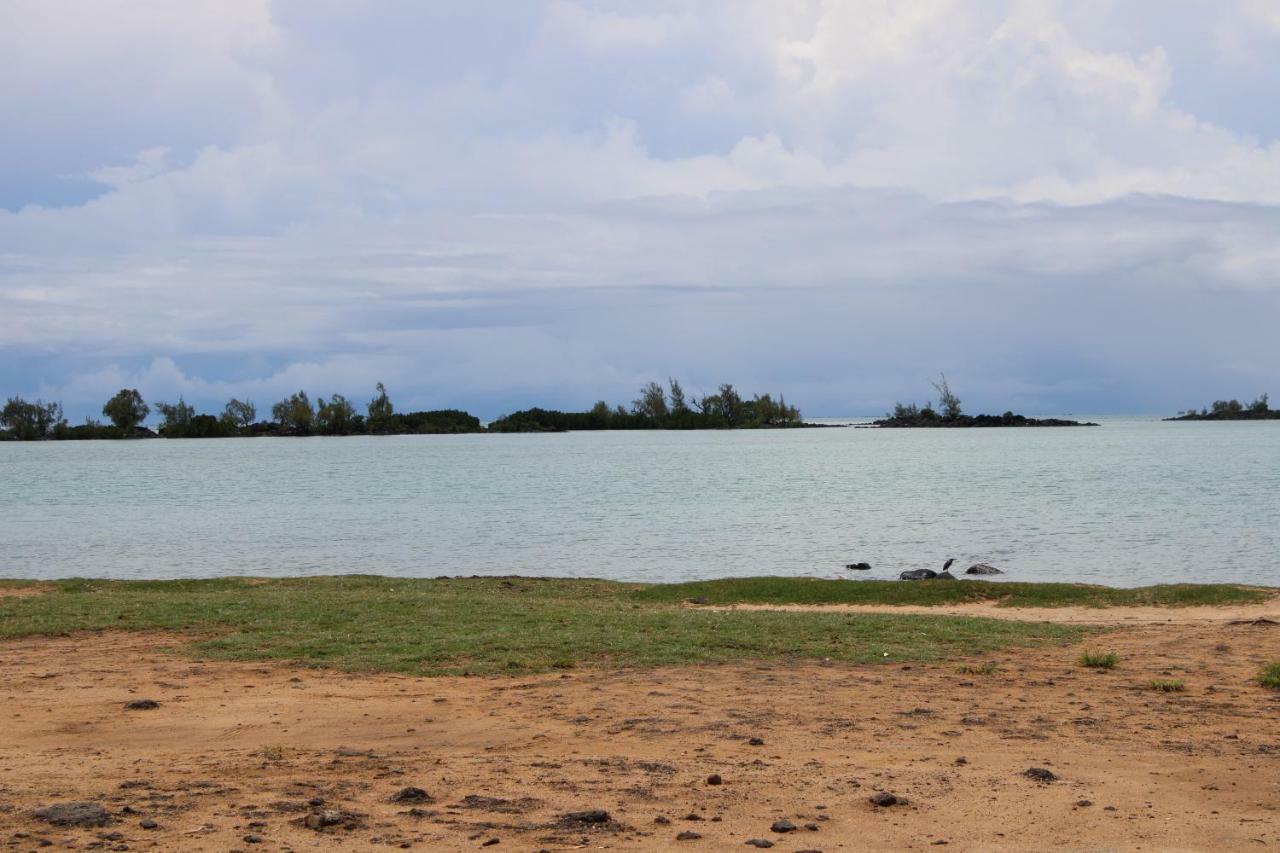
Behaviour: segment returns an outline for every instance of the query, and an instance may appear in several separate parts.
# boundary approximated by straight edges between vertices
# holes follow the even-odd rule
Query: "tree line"
[[[483,428],[478,418],[459,410],[443,410],[397,413],[382,383],[378,383],[375,397],[365,405],[363,414],[341,393],[311,401],[306,391],[300,391],[272,404],[270,421],[259,421],[256,404],[234,398],[228,400],[219,414],[200,413],[180,396],[176,403],[156,402],[154,409],[161,419],[155,432],[142,425],[153,411],[136,389],[122,389],[101,408],[107,423],[90,418],[80,425],[67,424],[61,403],[29,402],[19,397],[9,398],[0,412],[0,424],[9,438],[21,440],[62,439],[102,439],[158,436],[168,438],[214,438],[238,436],[396,434],[478,432]]]
[[[778,428],[804,426],[799,410],[787,404],[782,394],[776,401],[768,394],[745,398],[730,384],[721,384],[715,393],[688,398],[679,381],[671,378],[666,389],[656,381],[647,383],[629,409],[622,405],[611,407],[602,399],[586,412],[568,412],[535,408],[515,412],[488,424],[490,432],[537,432],[593,430]]]
[[[231,398],[217,415],[200,412],[180,396],[176,403],[156,402],[153,409],[161,418],[155,431],[143,425],[153,410],[137,389],[122,389],[101,408],[106,422],[89,418],[82,424],[68,425],[61,403],[30,402],[20,397],[9,398],[0,412],[0,437],[19,440],[113,439],[142,437],[193,438],[281,435],[445,434],[482,432],[486,429],[475,415],[453,409],[398,413],[383,384],[377,383],[375,396],[363,406],[363,413],[341,393],[313,401],[303,389],[271,405],[270,420],[259,421],[255,403]],[[615,429],[659,429],[758,428],[802,426],[800,412],[779,396],[777,401],[767,394],[744,399],[731,384],[720,385],[716,393],[687,398],[679,382],[671,378],[668,388],[650,381],[629,409],[600,402],[587,412],[565,412],[535,408],[510,414],[489,425],[488,432],[526,432]]]
[[[1280,419],[1280,410],[1271,409],[1269,405],[1269,395],[1264,393],[1247,404],[1235,399],[1214,401],[1210,407],[1203,407],[1197,411],[1193,408],[1183,412],[1179,412],[1177,417],[1165,420],[1233,420]]]
[[[1035,419],[1008,411],[1000,415],[981,414],[970,415],[963,412],[961,401],[950,387],[945,375],[940,373],[939,380],[930,382],[939,396],[939,405],[936,410],[931,399],[922,407],[914,403],[895,403],[894,410],[873,423],[882,428],[974,427],[1047,427],[1070,426],[1096,426],[1096,424],[1059,419]]]

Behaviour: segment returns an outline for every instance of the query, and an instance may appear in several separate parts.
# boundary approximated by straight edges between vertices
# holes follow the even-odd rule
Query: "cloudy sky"
[[[265,405],[297,388],[366,400],[381,379],[401,408],[460,406],[486,417],[533,403],[573,406],[630,400],[643,380],[677,375],[694,391],[730,380],[746,391],[782,391],[808,415],[877,413],[897,399],[928,397],[928,377],[945,370],[969,408],[1045,412],[1171,412],[1220,397],[1280,392],[1280,6],[1272,0],[912,0],[711,0],[620,2],[504,0],[0,0],[0,393],[61,399],[77,421],[121,386],[213,407],[233,394]]]

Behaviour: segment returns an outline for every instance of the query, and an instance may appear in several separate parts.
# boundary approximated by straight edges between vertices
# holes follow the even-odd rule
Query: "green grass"
[[[648,666],[764,659],[827,659],[846,662],[923,661],[981,655],[1011,646],[1074,642],[1085,633],[1078,627],[977,618],[918,615],[714,611],[680,606],[669,599],[646,597],[640,585],[587,580],[485,579],[438,580],[345,576],[279,580],[112,581],[72,580],[47,583],[48,593],[24,597],[0,597],[0,638],[108,629],[172,631],[187,635],[183,650],[206,657],[236,660],[284,659],[355,671],[392,671],[423,674],[516,673],[583,667],[630,665]]]
[[[1119,657],[1117,653],[1113,652],[1107,652],[1085,651],[1078,660],[1079,664],[1084,667],[1109,670],[1115,668],[1119,661]]]
[[[999,606],[1028,607],[1194,606],[1265,602],[1275,591],[1227,584],[1176,584],[1127,589],[1069,583],[1033,583],[971,580],[957,581],[923,581],[831,580],[773,577],[754,577],[650,586],[635,592],[636,600],[651,602],[680,602],[689,599],[705,599],[707,604],[724,605],[737,603],[784,604],[943,605],[993,601]]]
[[[1181,680],[1169,679],[1156,679],[1148,682],[1148,688],[1153,691],[1169,693],[1176,692],[1183,692],[1185,689],[1185,682]]]
[[[1266,665],[1259,673],[1257,677],[1258,683],[1265,687],[1275,689],[1280,689],[1280,660]]]

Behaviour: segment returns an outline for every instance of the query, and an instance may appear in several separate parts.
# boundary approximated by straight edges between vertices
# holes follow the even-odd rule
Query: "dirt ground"
[[[138,633],[0,642],[0,850],[33,848],[204,850],[514,849],[739,850],[758,838],[783,851],[947,848],[965,850],[1247,850],[1280,846],[1280,694],[1250,682],[1262,662],[1280,658],[1280,625],[1228,623],[1240,614],[1199,608],[1170,621],[1129,623],[1090,638],[1086,646],[1120,653],[1120,668],[1102,673],[1074,665],[1082,646],[1002,651],[995,674],[963,674],[956,663],[865,666],[775,663],[654,670],[580,671],[521,678],[435,678],[349,675],[284,665],[200,662],[169,651],[176,638]],[[37,807],[80,800],[102,805],[108,826],[61,828],[35,818]],[[1184,679],[1185,693],[1155,693],[1147,685],[1154,678]],[[869,797],[889,791],[908,802],[880,808]],[[425,790],[420,802],[391,800],[406,786]],[[1049,769],[1057,780],[1040,782],[1023,774],[1030,767]],[[155,699],[153,709],[127,710],[127,701]]]

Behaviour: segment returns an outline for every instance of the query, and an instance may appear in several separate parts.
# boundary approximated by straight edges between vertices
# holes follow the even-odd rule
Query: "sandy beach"
[[[951,848],[961,850],[1184,850],[1268,848],[1280,843],[1280,695],[1250,681],[1280,645],[1280,608],[1273,603],[1244,607],[1163,609],[1150,614],[1080,609],[1109,628],[1077,644],[992,653],[995,672],[960,672],[958,662],[868,665],[775,662],[652,669],[585,670],[520,677],[421,677],[349,674],[284,664],[201,661],[171,653],[182,640],[160,633],[112,632],[0,642],[0,708],[7,730],[0,742],[0,836],[7,849],[26,850],[49,844],[80,849],[242,850],[371,849],[744,849],[750,841],[784,851]],[[100,804],[108,824],[88,827],[56,826],[34,816],[37,808],[70,801]],[[1122,664],[1112,671],[1085,670],[1075,662],[1085,647],[1118,651]],[[1150,680],[1183,679],[1185,692],[1154,693]],[[1034,616],[1080,620],[1083,614],[1064,607]],[[879,791],[897,795],[896,806],[873,805]],[[127,710],[134,700],[154,700],[155,708]],[[1051,781],[1027,777],[1030,768],[1048,770]]]

